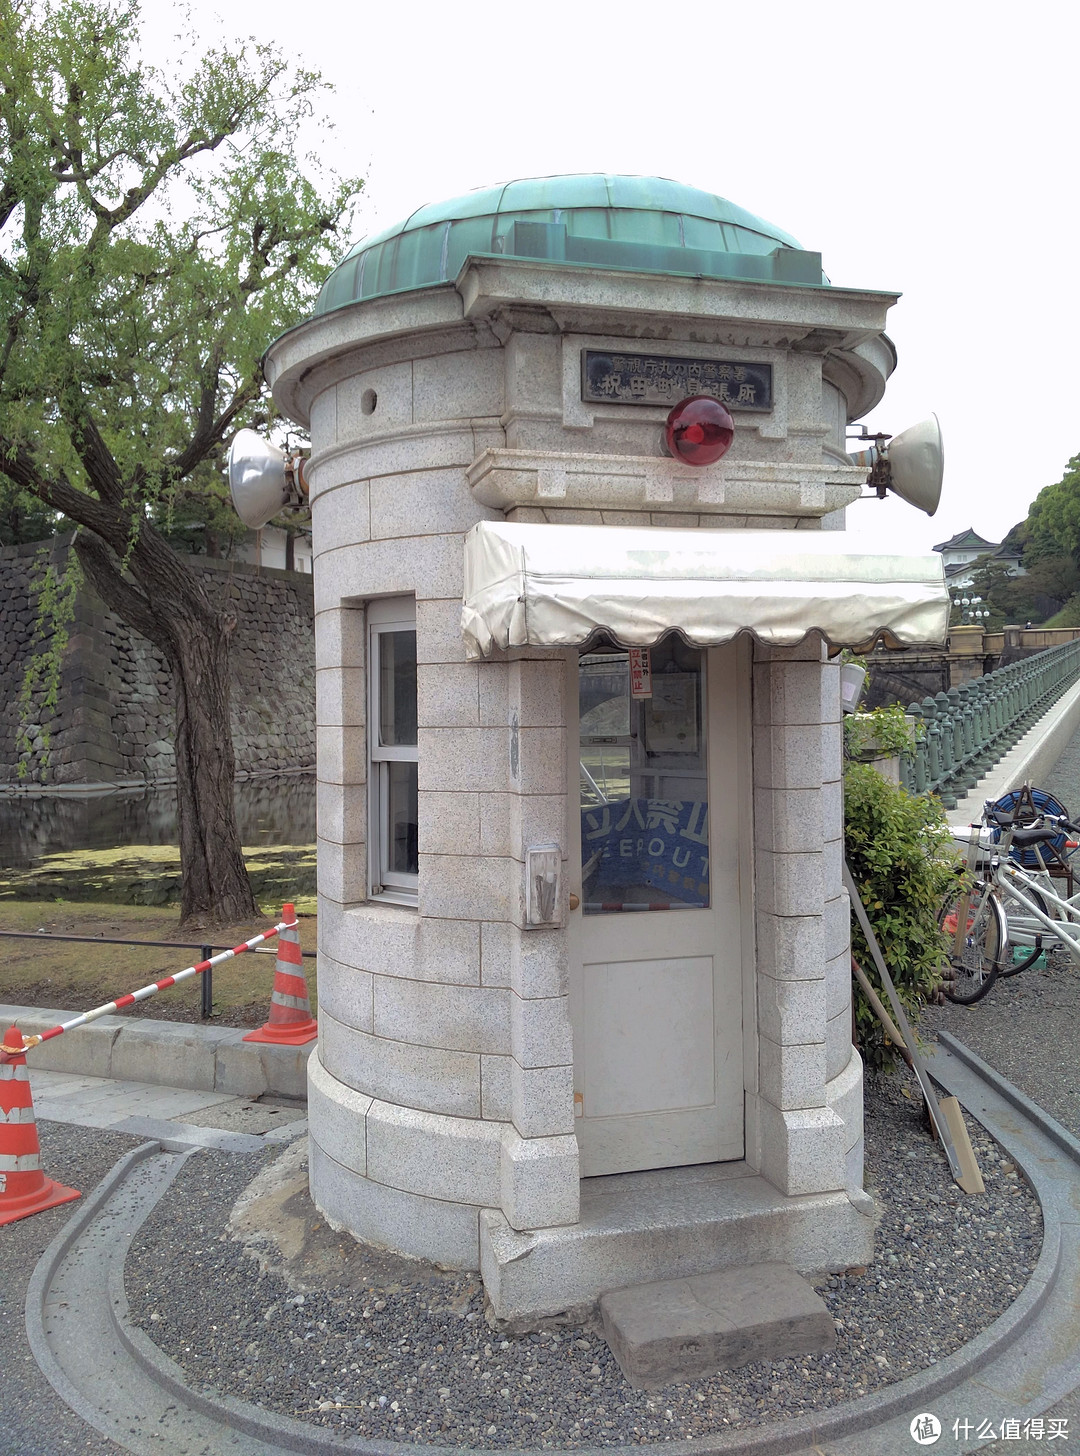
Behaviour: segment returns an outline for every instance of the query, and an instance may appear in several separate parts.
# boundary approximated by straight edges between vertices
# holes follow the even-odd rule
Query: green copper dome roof
[[[363,300],[454,281],[467,256],[493,256],[546,261],[596,268],[818,286],[826,285],[819,254],[805,252],[791,235],[720,197],[668,179],[598,174],[574,174],[519,180],[420,208],[401,223],[356,244],[325,282],[313,312],[317,315]]]

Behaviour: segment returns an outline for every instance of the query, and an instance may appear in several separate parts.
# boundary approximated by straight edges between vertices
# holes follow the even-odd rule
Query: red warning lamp
[[[731,445],[734,433],[734,423],[729,411],[712,396],[696,395],[683,400],[672,409],[667,418],[665,436],[667,448],[671,456],[696,466],[710,465],[723,457]]]

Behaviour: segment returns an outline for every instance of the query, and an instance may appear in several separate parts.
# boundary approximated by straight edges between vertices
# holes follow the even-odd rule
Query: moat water
[[[0,791],[0,869],[26,868],[45,855],[72,850],[113,848],[125,845],[169,845],[178,843],[175,787],[168,786],[88,795],[66,795]],[[235,804],[242,843],[246,846],[313,844],[315,839],[316,803],[314,774],[244,779],[235,784]]]

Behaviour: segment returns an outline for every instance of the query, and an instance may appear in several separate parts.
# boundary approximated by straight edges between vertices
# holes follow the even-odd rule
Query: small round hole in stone
[[[377,406],[378,399],[377,392],[373,389],[368,388],[363,391],[361,397],[361,405],[362,413],[369,416],[374,413]]]

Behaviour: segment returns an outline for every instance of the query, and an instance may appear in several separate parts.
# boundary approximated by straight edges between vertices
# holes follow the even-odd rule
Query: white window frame
[[[368,725],[369,891],[371,898],[417,907],[418,875],[389,869],[391,850],[389,820],[389,765],[394,762],[418,762],[417,745],[381,745],[380,740],[381,636],[390,632],[416,630],[415,597],[380,598],[369,602],[367,608],[368,646]]]

